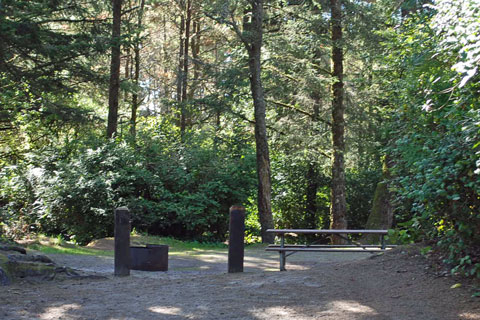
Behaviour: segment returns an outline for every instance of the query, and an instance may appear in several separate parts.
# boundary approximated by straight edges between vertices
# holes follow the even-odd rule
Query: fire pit
[[[146,247],[134,246],[130,247],[131,260],[130,269],[134,270],[149,271],[168,271],[168,245],[161,245],[147,244]]]

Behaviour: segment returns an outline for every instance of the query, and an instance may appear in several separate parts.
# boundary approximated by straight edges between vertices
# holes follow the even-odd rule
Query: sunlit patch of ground
[[[64,304],[59,306],[53,307],[49,307],[40,315],[40,319],[46,319],[44,320],[55,319],[60,319],[64,318],[73,310],[77,310],[81,308],[80,304],[76,304],[72,303],[74,304]]]
[[[464,313],[462,313],[459,315],[461,319],[470,320],[479,320],[480,318],[480,314],[478,313],[475,314],[466,312]]]

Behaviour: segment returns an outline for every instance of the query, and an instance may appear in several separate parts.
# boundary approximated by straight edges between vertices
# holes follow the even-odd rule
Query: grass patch
[[[107,256],[113,256],[114,238],[107,238],[98,240],[99,245],[87,246],[80,246],[70,242],[67,242],[59,238],[48,237],[43,235],[39,235],[32,239],[20,241],[28,249],[35,250],[47,254],[61,254],[84,255]],[[168,245],[170,254],[177,255],[195,255],[215,251],[226,252],[228,246],[223,243],[202,243],[195,241],[183,241],[167,237],[163,237],[147,235],[131,234],[131,246],[142,246],[148,244],[157,244]]]
[[[163,237],[147,235],[132,235],[131,242],[133,245],[137,244],[141,245],[150,244],[154,244],[169,245],[169,252],[178,253],[191,253],[193,254],[197,252],[214,250],[219,251],[225,250],[229,247],[223,243],[201,243],[197,241],[183,241],[168,237]]]
[[[107,238],[98,240],[93,242],[93,246],[80,246],[70,242],[65,241],[58,237],[57,238],[49,237],[43,235],[39,235],[34,238],[29,240],[20,241],[28,249],[35,250],[47,254],[61,254],[84,255],[107,256],[113,256],[114,238]],[[169,254],[176,255],[197,255],[206,254],[214,252],[221,253],[226,253],[229,247],[224,243],[203,243],[196,241],[183,241],[168,237],[153,236],[145,234],[131,234],[131,246],[141,246],[149,244],[169,245]],[[256,243],[246,245],[246,250],[264,250],[265,244]]]
[[[39,251],[45,254],[63,254],[84,255],[107,256],[113,256],[114,254],[113,250],[101,250],[69,244],[54,244],[56,245],[49,244],[40,244],[36,243],[34,244],[27,245],[28,249]]]

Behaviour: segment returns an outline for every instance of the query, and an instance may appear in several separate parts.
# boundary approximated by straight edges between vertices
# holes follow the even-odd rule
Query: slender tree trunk
[[[166,14],[163,14],[162,20],[163,24],[163,52],[164,60],[163,58],[164,68],[164,74],[167,75],[168,73],[167,63],[168,59],[168,53],[166,43],[167,45],[167,27]],[[164,80],[164,91],[165,95],[164,96],[168,98],[166,99],[171,99],[170,93],[170,89],[168,84],[168,80]],[[168,108],[165,112],[169,112]]]
[[[122,0],[112,0],[113,4],[113,16],[112,39],[112,47],[110,71],[109,100],[109,107],[107,129],[107,137],[110,138],[116,135],[117,131],[118,115],[119,94],[120,74],[120,56],[121,52],[120,48],[121,16]]]
[[[124,79],[127,80],[131,79],[132,74],[131,69],[132,71],[132,67],[131,64],[133,60],[132,57],[130,50],[130,44],[125,44],[123,48],[122,52],[124,52],[124,59],[125,63],[123,67],[124,67]],[[124,103],[127,103],[128,97],[128,89],[124,89],[123,92],[123,99]],[[127,28],[126,33],[130,35],[131,34],[131,30],[130,23],[126,23]],[[128,9],[132,8],[132,4],[131,1],[133,0],[128,0]],[[129,16],[126,20],[130,20]]]
[[[256,153],[258,184],[258,206],[261,229],[262,241],[266,243],[273,243],[274,239],[274,234],[266,234],[266,230],[274,227],[271,206],[271,181],[269,151],[268,145],[266,125],[266,106],[264,96],[264,91],[261,80],[261,50],[263,34],[262,19],[263,21],[263,0],[251,0],[252,8],[252,20],[250,24],[245,27],[250,33],[249,37],[251,41],[247,45],[249,61],[250,85],[254,104]]]
[[[138,95],[139,89],[140,65],[140,30],[142,26],[142,21],[145,3],[145,0],[141,0],[140,6],[140,10],[138,14],[137,33],[134,50],[134,76],[135,90],[132,96],[131,121],[130,133],[135,137],[136,133],[137,109],[138,111],[139,103]]]
[[[187,0],[186,9],[185,33],[184,46],[183,64],[182,89],[182,101],[186,101],[188,98],[187,94],[189,63],[189,59],[190,37],[190,30],[192,15],[192,9],[191,0]]]
[[[331,198],[331,229],[347,229],[345,187],[345,166],[344,162],[345,144],[344,139],[345,123],[344,118],[345,108],[343,98],[344,93],[343,74],[343,60],[342,37],[342,17],[341,0],[331,0],[331,28],[332,50],[333,76],[334,83],[332,87],[333,94],[332,107],[332,119],[333,158],[332,173]],[[339,236],[332,237],[334,244],[340,244],[344,242]]]
[[[190,87],[189,99],[193,99],[195,97],[195,93],[199,76],[199,68],[198,61],[200,50],[200,21],[194,19],[192,28],[193,30],[194,36],[192,37],[191,46],[193,65],[193,82]]]
[[[125,46],[124,51],[125,51],[124,62],[125,60],[124,73],[124,78],[126,81],[132,78],[132,69],[131,65],[133,62],[132,55],[131,55],[129,46]],[[124,89],[123,92],[123,101],[126,103],[128,100],[128,89]],[[126,31],[129,32],[131,31]]]
[[[306,227],[312,229],[317,229],[317,203],[316,199],[317,197],[318,183],[317,178],[318,180],[318,174],[315,167],[315,164],[310,163],[308,166],[308,169],[306,177],[307,179],[306,202]]]
[[[130,127],[130,132],[133,137],[137,136],[136,135],[137,109],[138,111],[139,103],[138,94],[139,84],[139,80],[140,58],[140,49],[137,45],[134,50],[134,58],[135,72],[134,76],[135,90],[132,96],[131,116],[130,121],[131,126]]]
[[[176,95],[177,101],[180,105],[181,104],[182,98],[182,88],[183,80],[182,82],[183,74],[183,66],[184,60],[183,56],[184,52],[184,35],[185,23],[184,8],[184,4],[183,0],[180,3],[181,16],[180,20],[179,39],[179,52],[178,63],[177,82]],[[181,118],[180,121],[181,123]]]
[[[185,26],[184,45],[183,64],[182,85],[182,94],[181,117],[181,136],[183,137],[186,130],[187,118],[187,108],[186,104],[188,100],[187,92],[188,88],[188,82],[189,60],[189,54],[190,30],[192,9],[191,0],[187,0],[186,5],[186,15]]]
[[[218,144],[218,135],[221,129],[221,110],[217,108],[216,110],[215,129],[216,132],[215,143]],[[214,64],[215,72],[218,72],[218,60],[219,62],[218,51],[217,43],[215,40],[214,51]]]
[[[131,75],[130,70],[131,72],[130,65],[130,47],[128,46],[126,46],[125,51],[125,58],[124,75],[125,79],[129,79]],[[130,32],[129,30],[128,32]]]
[[[318,220],[317,217],[317,191],[319,187],[318,176],[319,176],[318,172],[316,168],[317,164],[312,161],[308,165],[308,169],[306,177],[307,181],[306,198],[306,220],[307,228],[317,229]],[[312,97],[314,101],[314,106],[312,118],[312,134],[315,135],[319,133],[315,130],[315,126],[319,120],[320,104],[320,97],[318,92],[314,92]]]

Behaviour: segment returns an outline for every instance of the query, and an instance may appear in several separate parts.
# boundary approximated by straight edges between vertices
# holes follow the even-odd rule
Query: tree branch
[[[313,114],[298,108],[296,106],[278,101],[267,99],[266,100],[267,102],[272,103],[278,106],[279,106],[296,111],[297,112],[308,116],[312,118],[313,120],[314,116]],[[320,119],[316,119],[319,121],[330,126],[331,126],[331,122],[327,121],[329,120]]]
[[[111,20],[111,18],[97,19],[86,19],[88,18],[82,19],[70,19],[64,18],[62,19],[50,19],[37,22],[36,24],[41,25],[41,24],[52,23],[64,22],[73,23],[87,23],[104,22],[110,20]]]
[[[238,112],[232,111],[234,110],[229,109],[228,112],[229,112],[233,115],[253,125],[255,125],[256,122],[255,121],[248,118],[244,115]],[[278,130],[278,129],[268,125],[265,126],[268,128],[268,129],[273,131],[282,135],[286,135],[286,133]]]

